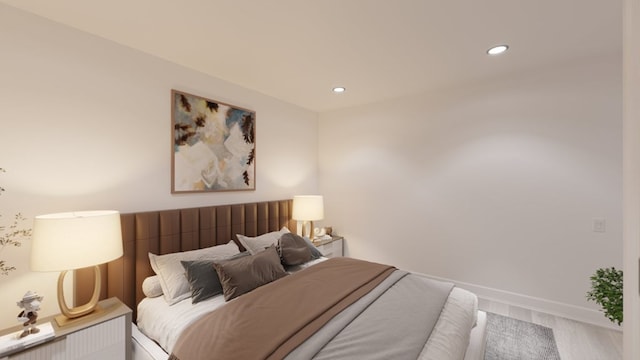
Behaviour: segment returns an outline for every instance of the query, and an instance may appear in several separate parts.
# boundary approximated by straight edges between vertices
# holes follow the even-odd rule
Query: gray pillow
[[[316,246],[310,241],[308,237],[303,237],[304,240],[307,244],[311,252],[313,259],[317,259],[324,256]]]
[[[195,261],[180,261],[185,270],[185,274],[188,280],[191,291],[192,305],[202,301],[223,293],[223,289],[213,264],[221,260],[197,260]],[[228,258],[230,260],[250,256],[250,252],[246,251]]]
[[[214,246],[206,248],[182,252],[172,253],[161,255],[150,253],[148,255],[152,269],[160,278],[160,282],[163,292],[163,296],[169,306],[189,297],[189,285],[185,276],[180,261],[209,260],[222,260],[241,252],[234,241],[229,241],[227,244]]]
[[[218,262],[213,264],[221,283],[225,300],[228,301],[243,294],[250,292],[254,289],[283,277],[287,275],[281,263],[277,252],[274,246],[272,246],[254,255],[237,259]]]
[[[313,259],[310,248],[304,238],[298,235],[291,233],[286,233],[281,236],[278,241],[278,246],[277,248],[282,264],[286,266],[292,266],[305,263]]]

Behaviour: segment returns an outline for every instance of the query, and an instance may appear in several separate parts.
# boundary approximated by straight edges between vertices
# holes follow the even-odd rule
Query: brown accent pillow
[[[256,288],[283,277],[287,275],[281,263],[277,252],[274,245],[257,254],[236,259],[223,261],[212,264],[216,270],[221,283],[225,300],[228,301],[243,294],[247,293]]]
[[[278,245],[277,249],[282,263],[287,266],[300,265],[313,259],[311,251],[305,240],[301,236],[291,233],[286,233],[281,236],[278,241]]]
[[[185,274],[189,283],[191,291],[192,304],[195,304],[219,294],[223,293],[223,289],[213,264],[222,260],[201,260],[197,261],[180,261],[185,270]],[[234,255],[226,260],[231,260],[251,255],[251,254],[247,251],[241,253]]]

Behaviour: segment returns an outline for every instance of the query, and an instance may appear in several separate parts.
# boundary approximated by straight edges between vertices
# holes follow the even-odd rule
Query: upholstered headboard
[[[236,234],[255,236],[278,230],[283,226],[295,229],[296,223],[291,219],[292,199],[274,201],[240,204],[122,214],[121,220],[124,256],[102,266],[102,278],[101,299],[117,297],[135,312],[133,317],[135,321],[137,305],[144,297],[142,290],[142,283],[145,278],[154,274],[149,262],[148,253],[163,254],[197,249],[226,243],[233,239],[244,250],[236,238]],[[74,283],[74,304],[84,304],[90,299],[93,288],[93,269],[82,269],[76,271]]]

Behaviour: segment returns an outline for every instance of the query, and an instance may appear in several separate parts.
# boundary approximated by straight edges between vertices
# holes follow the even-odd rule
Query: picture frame
[[[172,131],[172,164],[171,193],[188,193],[255,190],[255,178],[256,144],[255,129],[256,115],[254,111],[173,89],[171,93]]]

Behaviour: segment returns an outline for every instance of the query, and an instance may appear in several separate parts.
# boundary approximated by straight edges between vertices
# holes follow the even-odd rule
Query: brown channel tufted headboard
[[[278,230],[284,225],[295,231],[296,222],[291,219],[292,199],[273,201],[181,209],[122,214],[121,220],[124,256],[118,259],[103,265],[101,269],[102,280],[101,299],[116,297],[133,310],[133,319],[136,319],[137,304],[145,297],[142,291],[142,283],[145,278],[154,275],[147,253],[162,254],[198,249],[227,243],[233,239],[244,250],[236,238],[236,234],[255,236]],[[89,301],[94,286],[93,269],[76,270],[74,280],[74,304],[83,304]]]

